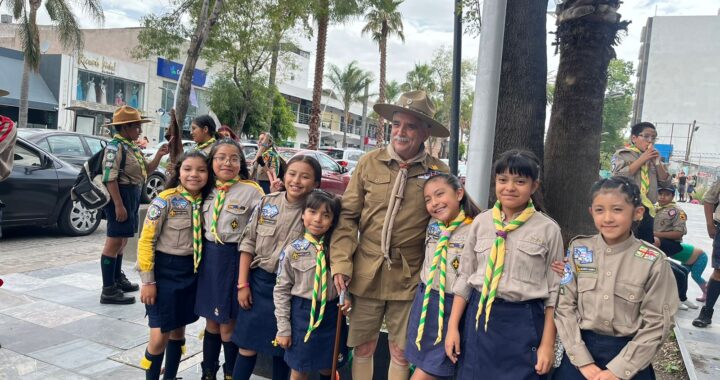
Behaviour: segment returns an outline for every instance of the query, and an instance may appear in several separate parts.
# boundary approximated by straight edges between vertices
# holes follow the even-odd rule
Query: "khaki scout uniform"
[[[229,188],[225,195],[225,201],[218,217],[217,226],[217,233],[223,243],[239,243],[255,207],[259,204],[261,199],[264,194],[257,184],[252,181],[242,180]],[[215,237],[210,231],[212,225],[213,213],[213,207],[218,193],[218,189],[213,189],[212,193],[207,196],[203,204],[203,218],[204,236],[208,241],[215,242]]]
[[[251,268],[260,268],[269,273],[273,273],[277,271],[280,253],[284,247],[303,234],[304,228],[301,217],[305,200],[292,203],[286,201],[285,192],[277,192],[264,196],[255,210],[238,247],[238,251],[249,253],[252,257]]]
[[[577,367],[593,363],[594,359],[582,339],[580,330],[589,330],[598,334],[617,337],[634,337],[606,367],[619,379],[630,379],[639,371],[647,367],[660,347],[673,324],[673,317],[679,306],[679,299],[673,275],[666,256],[653,246],[633,237],[613,246],[607,245],[599,233],[594,236],[577,238],[571,242],[569,248],[569,265],[563,278],[555,319],[559,334],[571,363]]]
[[[657,232],[674,232],[672,231],[682,232],[683,235],[687,234],[686,222],[687,216],[685,212],[673,202],[665,206],[657,207],[656,215],[654,221],[654,231]]]
[[[313,290],[317,253],[316,247],[306,239],[302,238],[296,240],[286,247],[280,260],[278,272],[278,281],[274,291],[275,314],[278,324],[278,336],[291,336],[291,300],[293,296],[311,300],[313,296]],[[339,296],[333,284],[332,276],[328,270],[327,275],[327,281],[328,302],[335,299]]]
[[[142,163],[133,153],[133,149],[120,141],[112,140],[105,148],[105,153],[102,164],[104,172],[103,177],[103,182],[108,182],[117,181],[118,185],[129,185],[140,186],[144,184],[146,180],[141,165],[143,165],[147,172],[147,163],[143,158]],[[126,156],[124,169],[120,167],[123,153]]]
[[[631,178],[638,187],[640,187],[641,179],[641,170],[638,170],[635,174],[631,176],[629,170],[630,165],[639,158],[640,154],[627,148],[621,148],[612,156],[612,174]],[[658,186],[663,187],[669,187],[672,183],[672,179],[669,175],[664,181],[659,179],[656,166],[652,164],[649,164],[649,187],[647,195],[648,199],[654,204],[657,202]]]
[[[707,204],[712,204],[716,205],[715,211],[713,215],[713,218],[716,223],[720,223],[720,179],[716,181],[706,193],[702,201]]]
[[[424,242],[426,228],[430,217],[425,210],[423,187],[426,180],[434,172],[449,172],[448,167],[437,158],[427,155],[419,162],[412,163],[407,170],[407,179],[401,205],[395,219],[389,254],[392,263],[389,267],[381,248],[381,237],[392,188],[400,170],[399,161],[390,158],[389,145],[387,149],[379,149],[366,154],[359,161],[342,199],[342,208],[338,223],[332,237],[330,261],[332,274],[341,274],[351,277],[349,291],[355,296],[348,340],[348,345],[352,347],[377,339],[384,316],[390,340],[401,348],[405,347],[406,333],[409,313],[424,258]]]
[[[445,289],[450,292],[460,272],[461,257],[471,229],[471,224],[462,223],[452,234],[448,243],[446,276]],[[420,276],[420,282],[427,284],[432,263],[437,247],[437,243],[441,235],[441,230],[439,226],[442,222],[432,219],[429,223],[426,235],[425,254],[425,258]],[[440,267],[438,266],[436,275],[431,288],[439,292],[439,271]]]
[[[560,229],[556,222],[537,210],[533,216],[516,231],[508,233],[505,242],[506,252],[503,274],[498,285],[496,297],[511,302],[519,302],[537,299],[544,300],[545,307],[554,307],[556,303],[560,277],[550,268],[553,261],[561,261],[563,256],[563,242]],[[496,238],[496,229],[493,221],[492,210],[487,210],[475,218],[468,233],[460,264],[460,272],[452,289],[454,294],[469,300],[472,290],[482,291],[487,261]],[[516,213],[512,220],[521,214]]]
[[[159,251],[169,255],[186,256],[193,255],[192,210],[192,204],[181,195],[181,187],[162,191],[152,202],[148,209],[141,236],[138,243],[138,254],[136,266],[143,283],[150,283],[155,281],[154,270],[154,262],[155,252]]]

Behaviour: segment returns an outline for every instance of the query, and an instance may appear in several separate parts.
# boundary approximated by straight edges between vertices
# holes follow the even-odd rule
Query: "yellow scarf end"
[[[224,245],[224,244],[219,236],[215,230],[211,231],[212,234],[215,239],[215,241],[216,243]]]

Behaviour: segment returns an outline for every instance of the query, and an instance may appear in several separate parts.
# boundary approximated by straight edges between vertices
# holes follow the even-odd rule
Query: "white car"
[[[155,155],[159,148],[167,144],[167,140],[157,144],[153,147],[141,150],[146,158],[151,158]],[[184,140],[183,138],[182,143],[183,147],[183,151],[187,151],[197,144],[192,140]]]
[[[357,163],[360,158],[365,152],[359,149],[349,148],[344,149],[340,148],[330,147],[320,147],[318,150],[328,155],[336,161],[342,166],[348,169],[353,169]]]

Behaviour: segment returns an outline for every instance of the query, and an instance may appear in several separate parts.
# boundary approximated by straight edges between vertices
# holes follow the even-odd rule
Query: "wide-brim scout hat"
[[[374,104],[373,108],[376,113],[388,120],[392,120],[394,112],[402,112],[414,115],[427,123],[430,129],[430,135],[434,137],[448,137],[450,134],[447,128],[433,118],[435,114],[435,106],[425,91],[418,90],[403,93],[395,104],[383,103]]]
[[[132,107],[125,105],[120,107],[114,112],[112,122],[104,125],[105,126],[116,126],[133,123],[148,123],[153,120],[146,118],[142,117],[139,111]]]
[[[1,89],[0,90],[0,97],[1,97],[9,95],[9,92],[5,90]]]

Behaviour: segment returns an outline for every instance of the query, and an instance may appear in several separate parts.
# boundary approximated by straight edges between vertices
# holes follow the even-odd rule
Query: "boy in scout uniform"
[[[370,380],[374,374],[372,358],[376,347],[379,332],[384,320],[388,331],[391,360],[388,376],[389,380],[403,380],[408,378],[408,363],[404,357],[408,319],[424,257],[424,244],[425,230],[430,217],[425,210],[423,187],[425,180],[436,171],[449,172],[448,167],[441,161],[426,153],[424,143],[430,136],[446,137],[450,134],[443,125],[433,119],[435,107],[424,91],[411,91],[402,95],[396,104],[376,104],[373,109],[387,120],[392,120],[391,143],[384,149],[379,149],[364,155],[359,161],[342,200],[342,209],[338,225],[332,237],[331,248],[331,269],[338,292],[348,288],[353,297],[353,311],[350,318],[348,346],[354,347],[352,378],[358,380]]]
[[[111,197],[110,202],[103,208],[107,221],[107,236],[100,260],[103,284],[100,302],[104,304],[130,304],[135,302],[134,297],[126,297],[123,292],[138,291],[138,285],[129,282],[122,270],[122,253],[128,238],[133,237],[139,226],[138,215],[141,189],[147,178],[148,172],[153,172],[157,167],[162,157],[168,153],[168,145],[161,147],[151,162],[146,162],[141,150],[134,143],[142,132],[141,124],[152,121],[141,117],[137,110],[129,106],[122,106],[116,110],[113,116],[113,122],[106,125],[115,127],[118,132],[106,146],[103,161],[103,180]],[[124,167],[120,167],[123,155],[125,159]]]
[[[701,310],[700,315],[693,321],[693,325],[697,327],[706,327],[712,323],[713,308],[720,294],[720,232],[719,234],[720,226],[720,178],[712,186],[703,199],[705,216],[708,234],[713,239],[713,248],[711,264],[714,270],[707,285],[707,291],[706,304]]]

